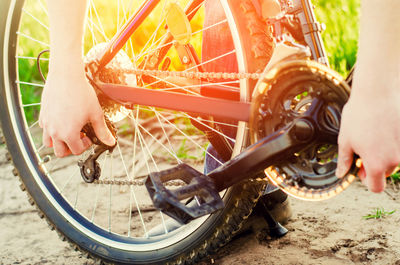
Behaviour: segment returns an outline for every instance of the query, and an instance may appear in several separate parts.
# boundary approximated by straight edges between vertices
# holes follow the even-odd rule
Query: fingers
[[[365,183],[369,190],[376,193],[380,193],[385,189],[386,185],[386,177],[393,173],[400,161],[397,156],[393,154],[390,158],[384,159],[383,160],[378,157],[369,161],[364,164],[365,169],[366,179]]]
[[[44,146],[45,145],[47,147],[53,147],[53,143],[51,138],[47,132],[47,130],[43,130],[42,141]]]
[[[79,155],[89,148],[92,144],[89,138],[85,136],[81,137],[81,133],[79,132],[75,134],[73,133],[68,134],[68,136],[63,138],[56,135],[58,134],[54,134],[51,137],[47,129],[43,129],[43,144],[47,147],[54,147],[54,152],[57,157],[64,157],[70,155],[70,154]]]
[[[91,119],[91,121],[94,131],[96,135],[99,139],[100,141],[109,146],[114,146],[115,144],[115,139],[112,134],[109,130],[105,122],[104,117],[102,114],[101,115],[97,115],[96,117]]]
[[[364,165],[365,167],[366,179],[366,183],[368,188],[371,192],[378,193],[382,192],[384,190],[386,183],[386,179],[385,172],[380,165],[376,166]]]
[[[79,155],[81,154],[90,147],[91,143],[92,144],[89,138],[85,136],[86,137],[81,138],[79,132],[78,137],[69,138],[66,144],[73,155]]]
[[[353,151],[349,144],[343,143],[341,143],[339,138],[339,145],[338,160],[336,174],[337,177],[340,178],[344,177],[345,175],[349,170],[352,164],[353,160]]]
[[[54,152],[57,157],[61,158],[67,156],[71,154],[71,152],[65,143],[59,140],[54,140],[53,142]]]

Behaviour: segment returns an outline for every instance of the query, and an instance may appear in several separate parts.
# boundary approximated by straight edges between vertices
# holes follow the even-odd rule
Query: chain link
[[[93,182],[93,184],[108,185],[130,186],[143,186],[145,185],[145,181],[143,180],[122,180],[104,179],[105,180],[98,179]],[[181,181],[170,181],[166,183],[165,182],[164,186],[182,186],[185,184]]]

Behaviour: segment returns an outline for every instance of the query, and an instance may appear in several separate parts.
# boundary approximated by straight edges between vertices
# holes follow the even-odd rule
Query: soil
[[[289,231],[287,235],[279,239],[273,239],[269,237],[265,229],[260,229],[264,221],[259,219],[253,222],[257,228],[248,230],[237,236],[228,244],[217,253],[204,260],[203,264],[340,264],[400,264],[400,230],[397,226],[400,222],[400,201],[398,188],[390,184],[386,192],[379,194],[370,193],[360,182],[354,182],[350,188],[335,198],[321,202],[308,202],[292,199],[293,216],[286,226]],[[94,261],[86,259],[84,255],[73,250],[66,242],[62,242],[54,231],[50,230],[46,222],[40,219],[35,209],[28,203],[26,194],[19,189],[19,181],[11,174],[12,166],[5,160],[5,148],[0,146],[0,264],[94,264]],[[384,218],[366,220],[362,216],[373,213],[382,206],[385,211],[397,210]]]

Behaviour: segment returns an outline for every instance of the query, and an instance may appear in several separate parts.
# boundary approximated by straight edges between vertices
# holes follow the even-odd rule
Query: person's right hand
[[[82,65],[70,65],[62,64],[51,68],[42,94],[41,111],[40,110],[39,124],[43,131],[43,144],[48,147],[53,147],[56,157],[63,157],[71,154],[78,155],[85,151],[91,144],[89,138],[83,135],[81,131],[84,125],[90,122],[99,140],[106,144],[111,146],[115,144],[115,139],[107,127],[104,118],[103,113],[94,90],[86,79]]]
[[[397,12],[400,8],[400,0],[362,0],[360,30],[359,48],[352,89],[350,98],[343,111],[338,142],[339,146],[338,167],[336,175],[341,178],[350,167],[353,157],[353,153],[358,154],[362,160],[363,167],[359,176],[372,192],[380,192],[384,190],[387,176],[393,171],[400,162],[400,17]]]
[[[361,86],[366,91],[365,93],[355,94],[351,96],[343,111],[340,132],[338,141],[339,149],[337,176],[342,177],[350,168],[353,158],[354,153],[359,155],[362,160],[363,168],[359,171],[359,176],[365,185],[373,192],[381,192],[384,190],[387,176],[391,174],[400,162],[400,92],[396,92],[400,87],[393,81],[372,83],[371,78],[356,78],[354,86]],[[380,86],[395,86],[392,94],[388,94],[380,93]],[[368,86],[373,86],[376,92],[372,95],[368,93]]]

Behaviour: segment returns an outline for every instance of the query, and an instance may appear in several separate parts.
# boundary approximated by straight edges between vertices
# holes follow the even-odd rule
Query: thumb
[[[349,171],[352,164],[353,158],[353,152],[351,147],[347,144],[339,143],[339,147],[338,158],[336,173],[336,177],[340,178],[344,177],[347,172]]]
[[[105,144],[109,146],[114,146],[115,144],[115,139],[113,135],[110,131],[107,126],[103,115],[97,115],[96,117],[91,119],[91,123],[94,131],[98,139]]]

